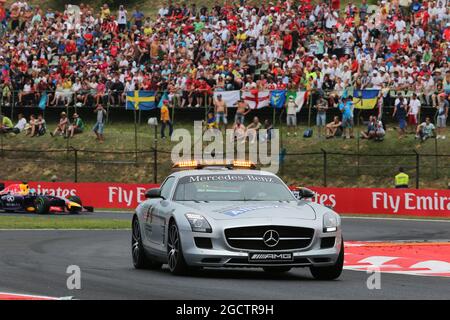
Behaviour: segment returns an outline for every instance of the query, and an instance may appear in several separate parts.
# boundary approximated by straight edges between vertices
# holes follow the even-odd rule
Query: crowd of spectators
[[[216,2],[210,7],[169,1],[152,17],[144,14],[139,6],[112,10],[105,4],[98,11],[85,3],[78,6],[66,5],[65,11],[61,12],[29,5],[25,2],[15,2],[0,12],[1,29],[0,48],[0,80],[2,103],[11,105],[13,92],[18,92],[15,102],[24,106],[30,102],[37,104],[45,93],[47,106],[59,105],[96,106],[100,104],[124,105],[127,90],[152,90],[167,93],[171,104],[180,107],[212,105],[212,91],[271,89],[307,90],[314,93],[314,99],[325,98],[317,108],[317,123],[329,133],[325,115],[327,108],[340,107],[344,115],[342,120],[346,136],[353,135],[345,104],[340,101],[343,93],[350,89],[379,89],[381,103],[394,106],[398,91],[409,98],[414,91],[419,104],[439,108],[439,95],[447,100],[450,93],[450,12],[448,0],[423,1],[415,0],[379,1],[377,6],[369,6],[365,0],[339,7],[339,1],[281,1],[265,2],[240,0],[235,2]]]

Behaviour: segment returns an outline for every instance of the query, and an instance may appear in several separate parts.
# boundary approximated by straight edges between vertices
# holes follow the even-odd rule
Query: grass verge
[[[427,216],[415,216],[403,215],[381,214],[357,214],[353,213],[351,214],[340,214],[340,216],[348,218],[372,218],[401,219],[422,220],[446,220],[450,221],[450,217]]]
[[[63,229],[103,229],[107,230],[130,229],[130,221],[117,219],[96,219],[77,217],[47,216],[20,217],[4,216],[0,216],[0,229],[56,229],[54,230]]]

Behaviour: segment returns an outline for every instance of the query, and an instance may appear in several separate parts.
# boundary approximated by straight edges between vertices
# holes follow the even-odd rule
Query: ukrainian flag
[[[372,109],[376,106],[377,100],[380,90],[354,90],[353,93],[353,103],[355,108],[358,109]]]
[[[156,108],[155,99],[155,92],[153,91],[139,91],[135,90],[137,91],[129,91],[127,92],[126,103],[126,110],[145,110],[143,111],[150,110]]]

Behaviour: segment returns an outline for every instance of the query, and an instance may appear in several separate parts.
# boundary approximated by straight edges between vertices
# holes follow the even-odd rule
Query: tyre
[[[320,280],[333,280],[338,278],[341,274],[343,269],[344,257],[344,242],[342,239],[341,245],[341,249],[337,260],[335,264],[331,266],[321,267],[313,267],[315,266],[310,267],[311,274],[312,274],[315,279]]]
[[[36,214],[48,214],[50,210],[50,201],[47,197],[43,196],[37,196],[34,202],[35,210]]]
[[[158,262],[154,261],[147,256],[144,248],[142,243],[142,239],[140,227],[138,218],[135,216],[132,223],[132,237],[131,242],[132,258],[133,264],[136,269],[157,269],[161,268],[162,264]]]
[[[276,274],[289,272],[292,268],[290,267],[284,266],[281,266],[277,267],[264,267],[263,270],[268,273],[271,273]]]
[[[171,221],[169,225],[168,236],[168,243],[167,241],[168,248],[167,257],[169,269],[173,274],[178,275],[183,275],[188,273],[189,269],[185,261],[183,256],[180,238],[179,230],[175,221]]]
[[[80,198],[77,196],[70,196],[68,199],[69,201],[74,202],[82,206],[82,202]],[[83,209],[79,207],[75,207],[68,210],[72,213],[78,213]]]

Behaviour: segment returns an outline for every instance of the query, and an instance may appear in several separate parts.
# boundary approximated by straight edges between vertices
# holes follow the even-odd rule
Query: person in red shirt
[[[446,41],[450,41],[450,27],[448,24],[447,27],[443,32],[443,37]]]
[[[285,55],[288,55],[292,53],[293,40],[290,31],[285,31],[283,39],[283,50]]]

